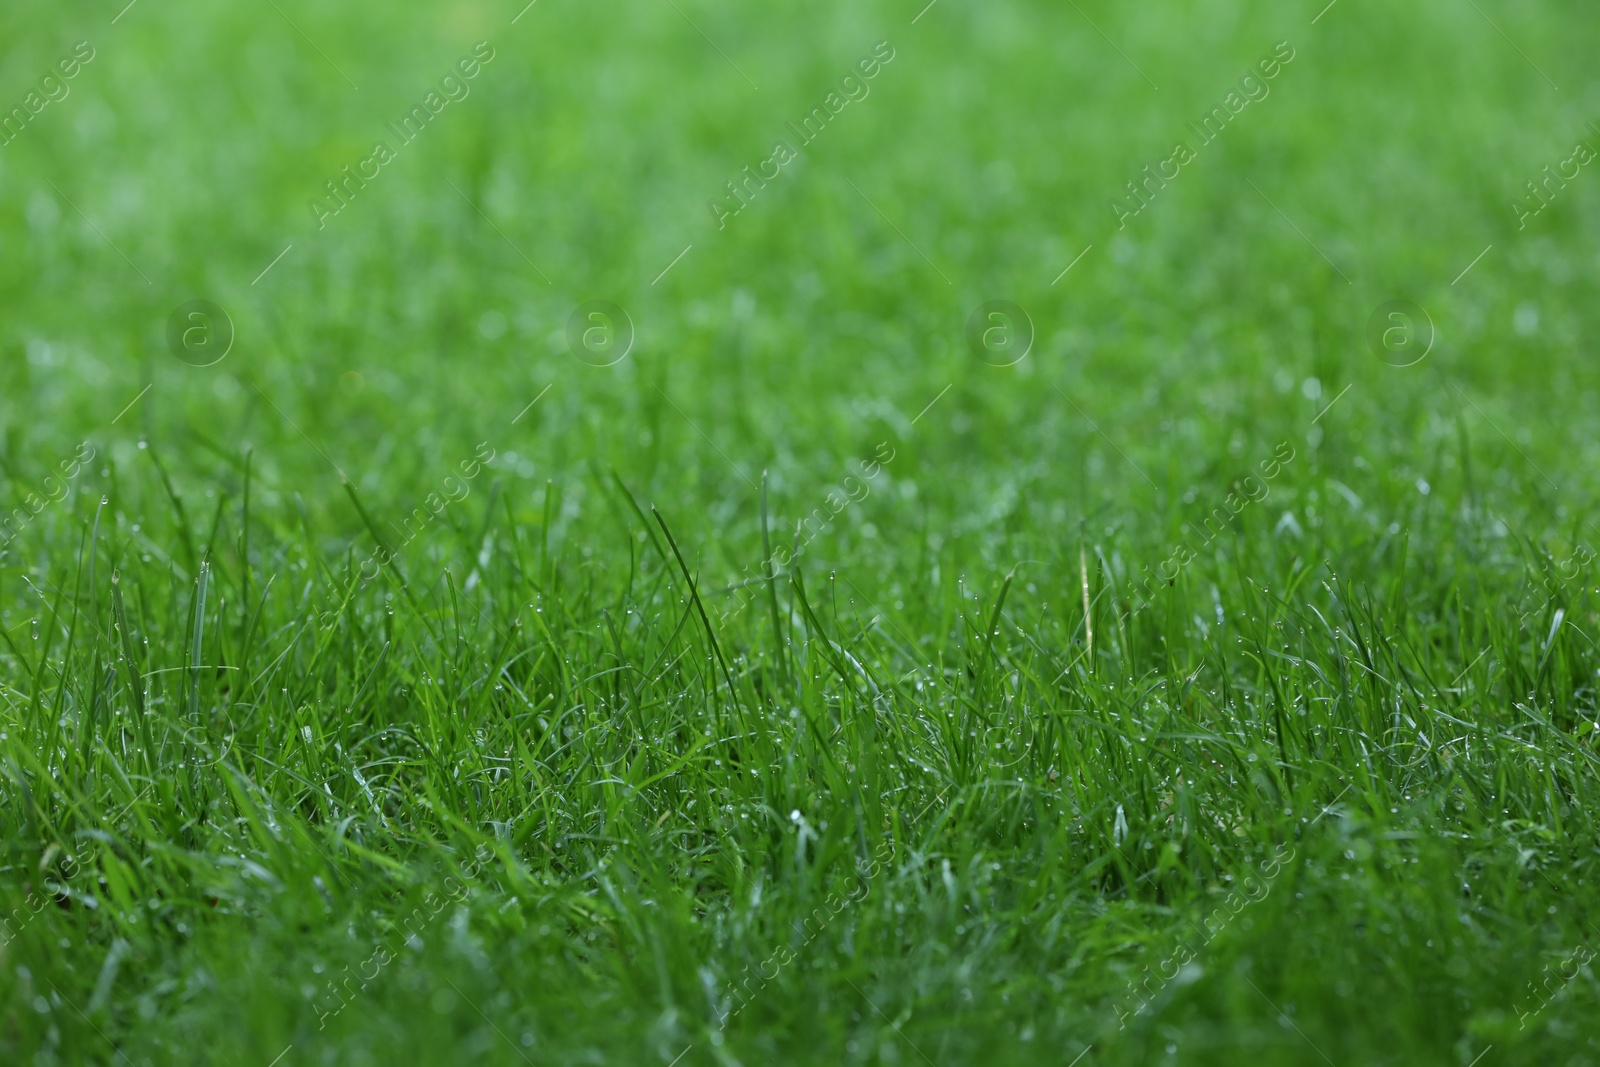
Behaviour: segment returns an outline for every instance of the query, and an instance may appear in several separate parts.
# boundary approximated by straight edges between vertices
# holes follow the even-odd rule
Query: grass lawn
[[[1228,1065],[1600,1065],[1597,805],[1600,167],[1593,4],[1475,0],[1042,4],[907,0],[727,7],[686,0],[207,5],[185,0],[73,0],[0,12],[0,840],[0,1062],[21,1064]]]

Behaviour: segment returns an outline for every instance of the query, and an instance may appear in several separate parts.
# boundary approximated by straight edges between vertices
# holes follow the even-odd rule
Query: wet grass
[[[368,1063],[1495,1064],[1596,1062],[1596,728],[1596,180],[1573,143],[1600,144],[1584,104],[1595,15],[1574,5],[1283,8],[1209,3],[1138,16],[1107,5],[864,6],[732,12],[679,4],[217,9],[143,2],[121,12],[84,4],[1,14],[0,100],[20,101],[82,39],[95,54],[0,152],[0,481],[10,519],[0,536],[0,1059],[31,1063]],[[1203,148],[1190,128],[1284,42],[1294,58]],[[789,127],[881,46],[893,53],[807,145]],[[455,69],[467,88],[406,142],[390,128]],[[1124,184],[1174,156],[1174,137],[1199,150],[1132,213]],[[221,307],[186,349],[167,340],[174,309],[199,298]],[[337,212],[324,184],[372,160]],[[985,300],[1013,305],[984,348]]]

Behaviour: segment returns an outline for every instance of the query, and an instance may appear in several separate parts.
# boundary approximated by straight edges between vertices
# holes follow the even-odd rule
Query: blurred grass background
[[[1370,3],[866,4],[728,9],[677,2],[218,7],[144,0],[0,12],[0,106],[11,108],[80,40],[96,57],[0,154],[0,474],[13,509],[87,439],[100,456],[0,557],[8,894],[21,903],[51,861],[106,834],[101,906],[54,907],[0,951],[6,1055],[37,1062],[205,1060],[323,1062],[658,1062],[865,1062],[1127,1062],[1442,1062],[1596,1062],[1593,979],[1585,969],[1526,1032],[1514,1024],[1542,963],[1592,937],[1594,608],[1566,562],[1594,539],[1596,178],[1588,166],[1522,231],[1510,203],[1582,141],[1600,145],[1590,51],[1600,15],[1581,4]],[[719,993],[839,871],[795,860],[799,809],[834,860],[885,835],[900,844],[897,880],[712,1045]],[[309,1006],[321,974],[365,958],[400,905],[481,840],[500,841],[507,872],[323,1032]],[[713,618],[762,559],[761,479],[779,542],[883,441],[897,457],[801,558],[807,586],[759,598],[717,633],[737,680],[727,687],[661,529],[626,500],[660,507]],[[1129,1035],[1106,1006],[1267,846],[1298,842],[1298,882],[1255,905]],[[1125,230],[1107,205],[1282,40],[1296,58]],[[1146,615],[1125,616],[1127,591],[1282,440],[1298,458]],[[896,58],[723,230],[707,206],[883,40]],[[483,441],[496,461],[378,585],[351,581],[376,544],[341,477],[380,527],[411,513]],[[225,361],[195,369],[166,350],[168,314],[196,297],[225,307],[238,335]],[[1399,298],[1425,307],[1439,336],[1421,364],[1388,367],[1363,337],[1374,308]],[[625,307],[637,334],[627,359],[596,369],[567,351],[568,315],[592,298]],[[990,298],[1021,305],[1037,334],[1026,360],[997,369],[967,351],[967,317]],[[135,621],[161,752],[144,764],[107,575],[117,569]],[[407,147],[388,128],[482,39],[497,56]],[[851,768],[883,746],[883,781],[822,773],[833,734],[778,752],[798,710],[837,719]],[[320,231],[306,202],[381,140],[400,154]],[[191,670],[199,561],[212,558],[211,628],[239,682]],[[732,712],[775,770],[750,778],[699,718]],[[1162,797],[1193,796],[1233,814],[1177,835]],[[1196,754],[1232,729],[1266,780]],[[625,703],[608,674],[659,668]],[[1128,748],[1155,736],[1190,762]],[[891,689],[896,711],[853,716]],[[505,751],[516,773],[469,763]],[[742,838],[734,808],[769,828]]]

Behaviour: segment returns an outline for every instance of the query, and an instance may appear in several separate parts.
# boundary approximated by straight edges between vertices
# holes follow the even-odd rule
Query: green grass
[[[1591,50],[1600,16],[1579,3],[1227,4],[788,4],[732,11],[698,3],[385,5],[72,3],[1,14],[0,105],[18,104],[83,39],[95,56],[0,152],[0,540],[0,1060],[8,1063],[431,1064],[1598,1064],[1596,691],[1599,174],[1587,164],[1520,228],[1513,199],[1600,134]],[[1283,41],[1295,58],[1121,230],[1111,203]],[[723,227],[707,203],[762,161],[882,41],[894,59]],[[167,350],[168,316],[195,298],[224,307],[237,336],[224,360],[196,368]],[[1395,299],[1424,307],[1437,335],[1420,363],[1370,350],[1369,319]],[[625,308],[634,342],[620,362],[568,350],[573,309],[597,299]],[[1022,307],[1034,340],[1020,363],[968,348],[968,318],[990,299]],[[388,129],[485,39],[495,55],[409,144]],[[322,229],[308,202],[382,140],[395,153]]]

